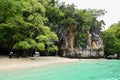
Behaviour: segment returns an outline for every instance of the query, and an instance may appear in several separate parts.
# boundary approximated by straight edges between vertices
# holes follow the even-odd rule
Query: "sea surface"
[[[4,72],[0,72],[0,80],[120,80],[120,61],[118,60],[98,60],[96,61],[86,61],[82,62],[82,61],[70,63],[56,64],[48,66],[42,67],[32,68],[16,70],[8,71]]]

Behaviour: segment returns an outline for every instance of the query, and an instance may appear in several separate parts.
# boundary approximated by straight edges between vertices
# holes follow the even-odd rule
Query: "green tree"
[[[120,26],[120,21],[119,23],[111,25],[111,27],[107,30],[103,32],[103,39],[105,47],[105,51],[106,55],[113,54],[118,54],[119,56],[120,52],[120,32],[119,34]]]
[[[12,0],[6,0],[2,1],[4,0],[0,0],[0,34],[1,32],[0,37],[0,41],[1,47],[8,48],[9,48],[9,49],[13,46],[14,42],[11,37],[14,33],[15,32],[14,27],[17,26],[12,20],[15,19],[20,20],[18,19],[20,18],[17,19],[17,15],[18,15],[22,16],[20,15],[21,13],[21,7],[18,1]]]
[[[1,21],[0,28],[1,26],[1,31],[5,31],[6,33],[6,35],[1,36],[1,39],[4,38],[7,40],[3,43],[2,44],[6,43],[6,45],[10,46],[11,44],[10,49],[25,50],[32,49],[37,50],[44,51],[50,48],[46,48],[45,45],[49,46],[50,45],[54,45],[55,48],[54,42],[58,40],[57,36],[54,32],[53,33],[49,27],[44,25],[44,24],[47,20],[47,17],[46,19],[45,14],[46,10],[43,4],[37,0],[21,0],[15,1],[17,0],[12,0],[12,3],[11,1],[8,3],[7,4],[10,5],[12,4],[10,12],[8,9],[11,7],[7,6],[5,7],[7,8],[2,10],[6,10],[6,14],[2,15],[2,12],[0,15],[1,15],[6,18],[5,19]],[[8,14],[9,13],[14,13],[14,15],[13,16]],[[57,49],[57,47],[52,50],[52,51],[56,51]],[[23,55],[27,56],[26,53],[23,53]],[[16,14],[14,11],[18,12],[20,12]],[[1,7],[3,4],[4,3],[1,3]],[[4,8],[6,4],[2,7]],[[10,42],[9,44],[5,42]],[[10,0],[6,0],[4,1],[8,1]],[[4,11],[3,12],[4,14]]]

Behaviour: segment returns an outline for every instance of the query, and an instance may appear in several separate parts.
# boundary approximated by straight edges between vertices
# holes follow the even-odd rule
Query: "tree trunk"
[[[24,50],[23,49],[22,54],[21,56],[27,58],[28,56],[28,50]]]

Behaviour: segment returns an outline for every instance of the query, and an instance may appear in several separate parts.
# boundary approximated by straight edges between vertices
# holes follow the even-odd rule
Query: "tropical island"
[[[114,24],[110,26],[110,28],[104,31],[102,31],[102,30],[106,24],[105,24],[104,20],[98,20],[99,17],[104,16],[107,12],[106,10],[102,9],[78,9],[75,4],[65,4],[64,2],[60,3],[59,1],[53,0],[0,0],[0,62],[2,66],[0,68],[0,72],[5,71],[17,69],[35,67],[45,66],[51,64],[65,63],[69,63],[83,61],[83,62],[88,61],[94,62],[96,58],[101,60],[110,59],[120,59],[120,22]],[[1,76],[0,74],[0,79],[2,79]],[[113,80],[115,79],[111,79],[109,80]],[[95,63],[98,64],[100,63]]]

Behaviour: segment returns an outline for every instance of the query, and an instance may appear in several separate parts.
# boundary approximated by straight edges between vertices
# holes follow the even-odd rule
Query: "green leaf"
[[[23,41],[16,43],[13,47],[13,49],[22,49],[23,50],[31,48],[31,46],[29,45],[30,44],[25,41]]]

